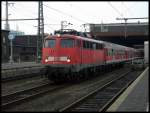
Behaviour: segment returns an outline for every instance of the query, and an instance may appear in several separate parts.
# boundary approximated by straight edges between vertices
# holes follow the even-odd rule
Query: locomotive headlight
[[[71,61],[68,57],[67,60],[67,62],[70,62]]]
[[[45,62],[48,62],[48,59],[45,59]]]
[[[57,37],[60,37],[60,34],[57,34]]]

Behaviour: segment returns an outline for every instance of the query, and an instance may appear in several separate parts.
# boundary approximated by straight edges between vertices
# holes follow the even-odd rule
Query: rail
[[[136,77],[134,73],[135,72],[130,71],[132,72],[127,72],[119,77],[120,78],[116,78],[103,86],[97,89],[92,92],[81,98],[69,105],[59,110],[60,112],[69,111],[89,111],[87,112],[92,111],[105,111],[112,102],[127,88],[138,75],[138,73]]]
[[[63,85],[57,85],[59,86],[55,85],[54,86],[52,85],[53,84],[47,83],[46,84],[38,86],[28,89],[20,91],[18,91],[14,93],[2,96],[2,110],[4,110],[8,109],[8,108],[13,106],[24,102],[32,99],[38,96],[49,92],[53,92],[54,91],[62,88],[66,86],[65,84]]]

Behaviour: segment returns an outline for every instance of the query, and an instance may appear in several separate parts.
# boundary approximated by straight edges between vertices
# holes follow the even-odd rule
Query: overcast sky
[[[109,1],[97,2],[99,1],[91,2],[70,2],[66,1],[62,2],[56,2],[52,1],[54,2],[43,2],[44,22],[44,24],[48,24],[50,25],[45,25],[44,32],[47,33],[53,33],[54,30],[57,30],[61,28],[61,24],[60,26],[61,21],[68,21],[66,22],[74,24],[67,27],[68,28],[72,28],[78,30],[82,30],[83,27],[80,25],[87,23],[122,23],[125,21],[117,20],[116,19],[117,17],[121,18],[125,17],[129,18],[148,17],[149,17],[148,12],[149,14],[148,10],[149,4],[148,6],[148,1],[142,2],[137,1],[129,2],[114,2]],[[32,18],[38,18],[38,2],[18,2],[13,1],[13,2],[10,1],[9,3],[14,3],[14,5],[10,5],[9,8],[9,19]],[[37,34],[37,28],[36,26],[38,25],[37,20],[34,20],[30,21],[11,21],[9,22],[10,26],[10,29],[16,30],[17,29],[26,33],[27,34]],[[5,10],[5,6],[6,2],[2,1],[1,4],[2,10],[1,14],[2,20],[6,18]],[[128,20],[128,22],[139,22],[137,21],[144,22],[148,22],[148,20]],[[2,29],[4,29],[4,25],[5,23],[3,20],[2,22]]]

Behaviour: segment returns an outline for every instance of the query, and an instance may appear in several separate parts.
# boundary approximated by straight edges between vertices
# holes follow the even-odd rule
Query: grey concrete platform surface
[[[4,79],[12,78],[18,76],[16,77],[20,77],[32,75],[44,74],[45,70],[44,71],[45,67],[45,66],[40,63],[32,62],[23,62],[19,63],[15,63],[11,64],[9,63],[5,63],[1,64],[1,78]]]
[[[1,65],[2,69],[11,69],[16,68],[29,67],[38,66],[42,66],[42,64],[41,63],[31,62],[22,62],[20,63],[12,63],[14,64],[6,63],[2,63]]]
[[[143,111],[144,112],[148,112],[149,110],[149,85],[148,87],[149,81],[149,67],[147,67],[141,75],[126,89],[120,97],[119,95],[119,98],[109,107],[107,111],[113,111],[111,112],[117,111],[115,112],[119,111],[117,112],[123,111],[123,112],[127,111],[128,113],[128,111],[139,112]]]

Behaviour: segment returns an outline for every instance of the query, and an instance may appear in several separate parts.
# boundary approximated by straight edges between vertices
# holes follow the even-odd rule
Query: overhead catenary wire
[[[10,16],[11,15],[13,15],[11,14],[16,15],[16,12],[17,12],[17,17],[18,16],[22,17],[22,16],[21,12],[19,12],[16,11],[20,10],[14,6],[16,5],[12,6],[14,7],[9,7]],[[38,20],[36,18],[32,18],[28,19],[30,18],[26,19],[19,19],[15,18],[17,19],[9,19],[9,21],[17,21],[30,20]],[[26,13],[23,13],[23,15],[26,15]],[[2,19],[3,22],[5,19]],[[29,14],[32,12],[28,13]],[[29,16],[29,15],[28,14],[28,16]]]
[[[49,16],[44,15],[44,19],[47,20],[45,19],[50,19],[52,21],[57,21],[53,19],[48,17]],[[38,12],[33,12],[31,9],[30,14],[34,14],[37,18]],[[27,10],[29,11],[28,7]],[[21,5],[23,6],[22,3]],[[19,6],[20,6],[20,5],[19,4]],[[29,14],[29,13],[28,12],[28,14]]]
[[[127,12],[132,16],[135,14],[130,11],[136,3],[135,3],[131,6],[129,7],[128,8],[124,2],[122,3],[126,9],[124,12],[125,13]]]
[[[31,16],[32,15],[33,16],[34,15],[36,18],[38,14],[38,12],[33,12],[33,10],[29,10],[29,8],[25,8],[27,10],[27,13],[25,12],[26,15],[30,15]],[[24,6],[23,4],[19,4],[19,6],[18,9],[20,9],[21,10]],[[37,8],[35,8],[35,11],[37,10]],[[15,7],[14,7],[15,8]],[[20,8],[19,8],[20,7]],[[30,15],[31,14],[31,15]]]
[[[86,18],[81,18],[86,16],[87,18],[88,12],[88,11],[83,9],[86,8],[79,5],[78,7],[78,4],[69,3],[67,4],[71,4],[70,7],[72,7],[72,12],[77,11],[81,13],[78,13],[79,15],[82,14],[81,16],[76,16],[76,13],[72,14],[66,10],[67,11],[61,9],[61,6],[60,8],[54,7],[54,6],[50,4],[46,4],[46,1],[44,5],[43,3],[44,10],[46,11],[46,13],[44,12],[44,20],[46,20],[48,24],[49,23],[56,23],[60,24],[61,19],[67,18],[66,20],[68,21],[67,19],[71,19],[67,17],[71,17],[75,23],[74,25],[73,23],[74,26],[78,24],[78,22],[87,23],[89,22],[84,22],[90,20],[91,16],[94,20],[95,19],[93,13],[89,13],[89,15],[92,15],[88,17],[88,20],[83,20]],[[37,12],[36,12],[37,10],[34,4],[33,5],[33,10],[31,10],[31,7],[27,7],[26,2],[24,6],[24,4],[22,4],[18,6],[10,7],[10,11],[11,9],[14,14],[15,11],[16,15],[17,18],[18,14],[20,16],[24,16],[24,18],[27,14],[33,17],[34,16],[38,17],[37,16]],[[123,13],[128,12],[126,13],[130,13],[130,10],[133,14],[133,12],[132,8],[136,6],[132,4],[132,3],[128,5],[125,1],[125,4],[123,1],[123,5],[124,11]],[[115,7],[115,2],[113,5],[113,2],[109,2],[109,7],[113,8],[113,9],[118,15],[122,17],[122,13],[118,7]],[[21,9],[28,9],[24,12],[26,13],[21,13]],[[65,18],[60,18],[60,20],[57,15],[61,15],[59,16],[63,17]],[[2,2],[3,7],[5,6],[5,2]],[[52,25],[53,28],[57,28],[58,26],[53,27]],[[14,17],[12,16],[14,15],[10,16],[10,18]],[[70,9],[71,8],[67,9],[70,10]],[[15,4],[17,4],[16,2]],[[107,2],[106,3],[107,5]],[[44,6],[45,5],[47,6]],[[36,13],[33,13],[34,12]],[[62,15],[64,16],[61,16]],[[77,21],[74,21],[75,20]],[[30,24],[30,21],[29,22]],[[32,26],[32,23],[31,24]]]
[[[76,17],[72,16],[72,15],[67,13],[54,8],[47,5],[43,4],[44,6],[59,13],[63,15],[66,15],[78,21],[85,23],[87,23],[87,22]]]
[[[25,20],[38,20],[38,18],[32,19],[33,18],[29,19],[9,19],[10,23],[12,21],[19,21],[23,22]],[[13,8],[11,7],[10,6],[10,11],[12,14],[16,14],[17,11],[17,10],[21,9],[17,7],[18,8],[14,7]],[[33,13],[31,11],[29,14],[28,12],[28,17],[30,15],[31,17],[30,13],[31,14],[33,15]],[[35,26],[31,24],[33,23],[29,24],[27,21],[26,23],[28,25],[33,26]],[[21,18],[21,13],[19,13],[21,12],[17,13],[18,17],[20,15]],[[37,15],[35,13],[34,13],[34,15]],[[46,17],[50,19],[52,18]],[[5,21],[5,19],[2,20]],[[53,18],[52,20],[54,21]],[[27,14],[26,12],[25,14]],[[50,27],[49,26],[49,28],[50,28]],[[51,29],[52,29],[52,28],[51,27]],[[53,30],[54,30],[54,29],[53,28]]]
[[[50,19],[50,22],[52,20],[53,21],[57,21],[53,19],[46,15],[44,15],[44,19],[46,20]],[[30,15],[31,14],[37,15],[37,13],[30,11]],[[21,9],[23,5],[21,3]],[[18,8],[16,9],[15,7],[16,11]],[[27,9],[28,11],[30,10],[28,9]],[[46,25],[45,23],[44,25]],[[19,6],[20,6],[20,5],[19,4]],[[20,9],[20,8],[19,7],[19,9]],[[13,10],[14,10],[14,9],[13,8]],[[29,13],[28,12],[28,14],[29,14]],[[27,19],[26,18],[26,20],[27,20]],[[52,24],[51,23],[51,25],[52,25]],[[57,25],[58,25],[58,24],[57,23]],[[59,25],[60,25],[60,24],[59,23]],[[50,28],[50,27],[49,26],[49,28]],[[52,29],[52,28],[51,27],[51,29]],[[53,28],[53,30],[54,30],[54,29]]]
[[[122,18],[123,16],[118,9],[113,6],[110,2],[106,2],[119,14]]]
[[[80,11],[84,13],[84,16],[86,13],[86,16],[89,16],[89,12],[88,14],[82,6],[82,8],[74,4],[70,3],[67,2],[67,4],[71,6],[72,7],[77,8],[75,9],[80,9]]]

